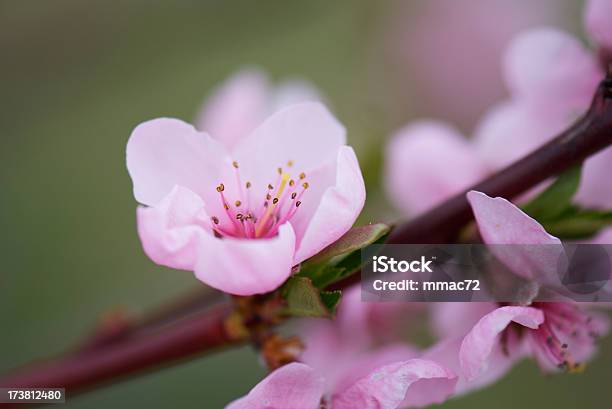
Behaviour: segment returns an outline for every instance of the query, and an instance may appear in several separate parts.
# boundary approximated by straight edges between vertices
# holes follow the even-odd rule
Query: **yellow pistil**
[[[279,199],[283,192],[287,184],[290,179],[290,175],[286,173],[282,173],[280,185],[276,192],[272,205],[267,207],[267,211],[260,220],[258,225],[255,231],[255,236],[259,237],[268,220],[272,214],[279,201]]]

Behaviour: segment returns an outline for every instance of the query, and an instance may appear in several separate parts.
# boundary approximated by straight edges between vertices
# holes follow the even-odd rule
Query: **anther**
[[[268,193],[267,195],[266,193],[266,200],[270,200],[272,196]]]
[[[293,166],[294,162],[291,160],[290,159],[287,163],[288,168],[289,167]]]
[[[272,202],[274,203],[272,204],[277,204],[279,200],[278,198],[274,198]]]
[[[239,168],[238,162],[237,161],[233,161],[232,163],[233,167],[237,169],[238,168]]]
[[[309,185],[308,182],[304,182],[302,185],[302,186],[304,189],[308,189]]]
[[[292,200],[296,198],[297,194],[298,193],[294,192],[291,194],[291,198]]]
[[[296,203],[296,207],[299,207],[301,205],[301,201],[297,201]]]
[[[280,167],[278,167],[277,170],[278,174],[281,175],[282,175],[283,171],[284,170]]]
[[[230,206],[226,203],[224,203],[224,208],[225,210],[229,210]]]
[[[289,186],[294,186],[295,184],[295,182],[292,178],[289,182]]]
[[[235,202],[235,206],[237,207],[241,206],[241,202],[240,200],[236,200]]]
[[[219,223],[219,219],[215,216],[214,216],[211,218],[214,224],[218,225]]]
[[[305,173],[303,172],[299,174],[299,178],[301,179],[305,179],[306,177]]]
[[[251,182],[247,181],[246,183],[246,187],[247,189],[251,187],[251,185],[252,187]]]
[[[273,190],[275,188],[270,184],[268,184],[268,188],[269,190]]]
[[[244,217],[241,213],[239,213],[236,215],[236,219],[242,221]]]
[[[224,190],[224,184],[223,183],[219,184],[216,188],[217,192],[223,192]]]

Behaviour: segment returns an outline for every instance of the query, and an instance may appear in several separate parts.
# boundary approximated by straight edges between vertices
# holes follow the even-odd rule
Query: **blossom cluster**
[[[266,294],[279,288],[299,265],[338,240],[353,226],[363,207],[367,192],[355,152],[346,143],[346,129],[324,105],[322,95],[306,82],[295,80],[274,87],[258,70],[248,69],[235,75],[209,98],[193,125],[177,119],[159,118],[142,123],[133,130],[127,146],[127,164],[139,206],[137,212],[138,230],[145,253],[157,264],[194,272],[197,278],[211,287],[236,296]],[[607,333],[610,323],[605,315],[577,304],[556,302],[519,304],[473,303],[412,304],[408,303],[361,303],[358,287],[346,289],[334,320],[302,319],[297,328],[305,348],[294,361],[273,371],[245,396],[227,405],[228,409],[400,408],[429,406],[489,385],[504,375],[518,359],[533,358],[544,372],[577,372],[596,352],[596,340]],[[594,44],[592,50],[569,34],[553,28],[533,29],[517,36],[507,49],[503,61],[509,97],[485,114],[470,141],[449,125],[432,119],[410,124],[393,134],[386,149],[385,182],[390,200],[408,217],[425,211],[537,148],[567,127],[586,110],[605,69],[601,57],[612,50],[611,0],[590,0],[585,11],[585,27]],[[561,244],[561,239],[548,233],[540,223],[505,198],[492,198],[481,192],[467,192],[480,237],[485,244]],[[606,181],[612,171],[612,147],[586,160],[575,203],[591,208],[612,209],[612,191]],[[503,262],[520,277],[533,281],[533,271],[545,267],[548,259],[526,252]],[[437,341],[425,348],[415,347],[405,336],[424,314],[428,315]],[[606,243],[610,230],[591,240]]]

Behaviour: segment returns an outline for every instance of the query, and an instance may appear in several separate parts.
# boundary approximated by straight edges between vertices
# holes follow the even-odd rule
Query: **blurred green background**
[[[0,1],[0,258],[0,372],[69,347],[92,328],[100,315],[117,307],[138,314],[201,284],[190,273],[170,271],[152,264],[142,252],[135,228],[135,204],[124,162],[125,145],[131,129],[141,121],[160,116],[174,116],[190,121],[212,88],[244,65],[258,65],[274,78],[299,75],[312,81],[321,89],[341,121],[347,125],[351,142],[356,146],[368,185],[368,205],[362,221],[394,218],[379,187],[381,148],[388,133],[409,119],[426,114],[452,120],[468,132],[479,112],[504,93],[496,90],[465,112],[435,110],[438,105],[409,64],[401,65],[402,40],[396,32],[418,20],[425,2],[408,2],[333,1],[120,1]],[[68,408],[142,407],[218,408],[249,390],[264,373],[254,353],[248,347],[198,359],[71,399]],[[603,407],[606,398],[612,360],[612,339],[602,342],[601,352],[584,374],[543,377],[533,363],[522,363],[498,385],[443,405],[448,408]],[[549,14],[540,18],[579,32],[579,2],[559,1]],[[448,63],[448,80],[462,82],[465,77],[458,76],[451,59]],[[537,2],[516,2],[528,10]],[[449,58],[462,51],[448,48]],[[493,22],[504,16],[489,16]]]

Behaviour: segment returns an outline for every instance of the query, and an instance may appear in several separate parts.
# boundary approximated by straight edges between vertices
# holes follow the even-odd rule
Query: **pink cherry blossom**
[[[603,78],[604,72],[596,51],[587,48],[571,34],[552,28],[542,28],[527,31],[516,37],[507,50],[504,59],[504,72],[507,85],[511,93],[510,100],[491,110],[485,115],[476,130],[475,141],[476,149],[489,165],[504,166],[543,144],[568,126],[588,108],[598,82]],[[607,188],[607,176],[612,168],[612,149],[608,148],[588,159],[583,166],[581,184],[575,198],[576,202],[587,207],[604,208],[612,207],[612,190]]]
[[[451,195],[460,192],[489,173],[489,169],[476,153],[470,144],[459,132],[448,125],[432,121],[419,121],[396,132],[386,148],[386,186],[389,197],[405,213],[420,213],[438,204]]]
[[[145,252],[156,263],[174,268],[193,271],[198,279],[213,287],[232,294],[247,295],[266,292],[275,289],[290,275],[292,267],[313,255],[342,236],[353,224],[364,204],[365,186],[355,154],[345,143],[345,128],[320,103],[301,103],[284,109],[272,115],[231,151],[206,134],[179,120],[162,118],[144,122],[134,129],[127,146],[127,165],[134,184],[134,196],[143,205],[137,211],[138,229]]]
[[[558,368],[572,370],[581,368],[580,364],[591,357],[595,350],[595,339],[608,331],[608,320],[593,313],[588,313],[575,304],[555,302],[535,302],[527,306],[501,306],[485,314],[473,327],[462,341],[459,356],[462,373],[468,381],[479,377],[488,370],[492,357],[500,357],[512,360],[528,355],[534,357],[543,369],[549,371]],[[512,257],[499,257],[502,261],[516,273],[527,278],[534,278],[534,270],[545,270],[555,265],[559,255],[556,250],[548,253],[549,244],[554,249],[560,248],[558,239],[548,234],[542,226],[511,203],[501,198],[491,198],[479,192],[469,192],[468,196],[483,240],[487,244],[536,244],[545,246],[534,246],[537,251],[532,251],[530,246],[520,247],[520,252],[514,251]],[[467,309],[476,308],[472,306],[462,306]],[[537,250],[542,247],[546,250]]]
[[[403,339],[410,325],[410,320],[414,324],[417,318],[416,314],[423,311],[423,305],[412,303],[367,303],[361,302],[360,286],[355,286],[345,291],[335,321],[310,319],[302,320],[298,331],[305,344],[306,348],[299,359],[325,376],[327,389],[331,391],[340,391],[349,390],[355,383],[384,366],[421,358],[422,353]],[[427,381],[422,380],[417,384],[410,387],[411,391],[405,398],[400,407],[418,407],[440,402],[446,399],[452,390],[455,380],[448,378],[453,382],[434,380]],[[431,390],[428,385],[443,388]],[[437,362],[435,357],[428,357],[432,361]]]
[[[430,360],[412,359],[383,365],[365,373],[357,375],[354,380],[338,390],[326,388],[326,379],[310,366],[302,363],[292,363],[277,369],[251,390],[248,395],[229,404],[225,409],[319,409],[323,402],[330,409],[366,409],[370,408],[393,409],[402,407],[411,394],[423,395],[410,404],[414,407],[442,401],[452,392],[456,379],[452,372]],[[440,396],[434,400],[424,398],[424,396]]]
[[[425,305],[418,303],[390,302],[378,303],[361,301],[361,287],[357,285],[343,291],[342,300],[334,320],[308,319],[301,320],[297,330],[307,346],[301,357],[302,361],[325,373],[328,380],[337,379],[332,374],[345,371],[346,364],[351,367],[357,356],[368,355],[375,347],[396,345],[407,332],[406,330],[416,323],[420,313],[424,311]],[[418,357],[418,349],[402,342],[401,348],[394,348],[398,353],[395,360],[400,356],[406,359]]]
[[[550,303],[534,303],[529,306],[503,306],[482,317],[463,340],[459,354],[462,370],[468,380],[475,379],[488,370],[493,356],[517,359],[527,356],[533,356],[544,371],[567,370],[571,371],[581,369],[583,363],[591,358],[596,349],[595,341],[608,331],[608,319],[594,313],[589,313],[570,303],[548,302]]]
[[[304,80],[298,79],[285,80],[277,85],[272,85],[269,81],[264,72],[253,68],[248,68],[240,71],[232,76],[209,96],[198,114],[195,124],[197,129],[206,132],[219,141],[229,149],[233,149],[238,144],[269,116],[278,110],[296,103],[305,102],[322,101],[322,97],[314,86]]]
[[[463,128],[472,126],[482,111],[496,100],[504,96],[500,70],[500,57],[504,48],[515,34],[530,27],[545,24],[566,24],[568,19],[564,9],[555,0],[542,0],[526,4],[519,2],[500,0],[473,0],[466,2],[429,0],[422,2],[402,2],[392,3],[393,11],[389,13],[387,51],[391,63],[384,72],[386,76],[393,76],[393,91],[399,100],[390,108],[396,110],[408,107],[398,113],[413,113],[417,109],[420,115],[440,115]],[[409,77],[414,81],[407,81]]]
[[[390,198],[396,206],[406,214],[419,213],[466,188],[487,174],[506,166],[537,148],[565,129],[588,108],[598,82],[603,78],[604,72],[596,50],[590,49],[574,36],[561,30],[546,27],[528,30],[516,36],[507,48],[503,57],[503,75],[511,97],[493,106],[481,119],[475,129],[473,141],[462,140],[462,136],[447,125],[431,121],[408,126],[394,135],[387,151],[387,169],[385,179]],[[609,189],[608,176],[612,170],[612,147],[588,158],[583,167],[580,187],[574,199],[578,204],[592,208],[612,208],[612,189]],[[605,11],[612,3],[608,0],[595,0],[588,3],[585,17],[587,29],[599,46],[611,49],[612,25],[608,24]],[[410,180],[412,188],[406,189],[406,180]]]

